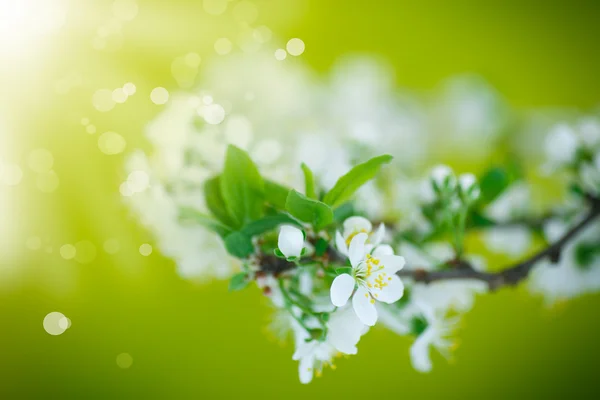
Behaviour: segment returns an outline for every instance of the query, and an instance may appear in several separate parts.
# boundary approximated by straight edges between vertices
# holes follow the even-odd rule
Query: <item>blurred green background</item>
[[[199,285],[177,277],[172,261],[161,256],[156,248],[149,257],[140,256],[139,245],[153,242],[149,233],[131,216],[118,191],[127,150],[148,147],[143,138],[144,125],[162,109],[148,100],[150,91],[157,86],[178,90],[170,69],[173,59],[193,51],[201,55],[203,65],[216,55],[212,46],[217,38],[230,35],[237,28],[228,12],[218,16],[206,14],[201,0],[139,0],[137,17],[124,25],[121,45],[109,50],[96,50],[92,44],[96,31],[111,15],[112,0],[81,2],[71,1],[65,26],[31,55],[16,57],[0,53],[0,111],[12,145],[4,156],[24,166],[30,149],[45,148],[52,152],[60,186],[50,194],[36,189],[35,175],[25,171],[21,184],[7,191],[13,208],[3,211],[1,224],[11,228],[1,236],[0,273],[0,399],[45,398],[112,399],[173,398],[356,398],[370,396],[388,398],[598,398],[597,377],[600,295],[588,296],[549,309],[522,290],[507,289],[481,298],[463,320],[459,333],[461,344],[451,365],[435,354],[433,372],[421,375],[411,367],[408,355],[410,340],[377,328],[361,340],[359,355],[339,362],[338,368],[307,386],[299,385],[291,344],[281,347],[264,332],[271,311],[257,289],[231,294],[224,282]],[[324,75],[340,56],[357,52],[373,54],[395,67],[398,86],[428,92],[447,77],[467,72],[483,75],[516,109],[556,106],[589,110],[600,100],[599,5],[597,1],[426,1],[254,0],[259,12],[257,23],[267,25],[282,48],[289,37],[303,38],[307,51],[299,58]],[[138,93],[108,113],[99,113],[90,100],[97,88],[116,88],[129,81],[136,83]],[[108,157],[97,149],[98,134],[110,129],[128,140],[125,153]],[[84,263],[63,259],[57,251],[62,244],[90,241],[96,248]],[[45,315],[58,310],[71,319],[73,326],[60,336],[51,336],[41,327]],[[101,249],[103,243],[111,237],[120,241],[120,251],[112,256]],[[130,368],[120,369],[115,360],[120,353],[129,353],[134,361]],[[86,117],[97,127],[97,134],[89,135],[79,121]],[[32,250],[25,245],[32,236],[41,238],[41,248]],[[66,92],[56,86],[69,77],[76,83]]]

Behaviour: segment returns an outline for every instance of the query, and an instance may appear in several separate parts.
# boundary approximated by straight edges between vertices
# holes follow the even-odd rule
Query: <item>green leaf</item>
[[[216,220],[211,217],[200,212],[194,209],[188,207],[184,207],[179,209],[179,220],[184,223],[193,222],[203,226],[208,229],[214,232],[223,238],[229,235],[233,231],[229,227]]]
[[[270,204],[276,208],[280,210],[285,210],[286,201],[290,189],[279,184],[269,180],[264,180],[265,190],[265,198],[266,202]]]
[[[236,224],[234,220],[228,211],[221,193],[221,180],[219,176],[216,176],[206,181],[204,185],[204,191],[205,201],[208,208],[213,215],[215,217],[224,224],[228,226],[235,226]]]
[[[497,198],[512,184],[516,181],[523,178],[523,174],[521,166],[517,163],[513,161],[509,161],[506,166],[507,167],[499,166],[493,167],[486,171],[483,176],[479,180],[479,184],[481,192],[479,203],[482,206],[492,203]]]
[[[295,225],[301,228],[301,224],[297,221],[289,216],[284,214],[278,214],[280,215],[267,216],[260,219],[252,222],[243,227],[241,231],[249,236],[253,236],[261,234],[274,229],[283,224],[288,224]]]
[[[347,202],[334,209],[334,221],[341,224],[344,220],[352,216],[356,215],[356,210],[355,212],[354,206],[352,202]]]
[[[230,279],[229,286],[229,291],[238,291],[243,289],[249,284],[249,280],[247,275],[245,272],[241,272],[237,274],[236,274]]]
[[[335,208],[346,201],[364,184],[370,180],[373,179],[383,164],[389,163],[393,157],[389,155],[383,155],[371,159],[364,163],[357,165],[346,174],[340,178],[331,190],[324,197],[323,202]]]
[[[305,193],[307,197],[313,199],[317,199],[317,196],[315,191],[314,180],[313,172],[310,169],[305,163],[302,163],[301,166],[305,179]]]
[[[222,196],[228,212],[233,218],[235,222],[234,227],[240,227],[246,223],[257,219],[261,217],[263,213],[264,197],[265,189],[263,180],[256,166],[252,161],[246,152],[232,145],[228,145],[224,169],[220,183]]]
[[[501,194],[510,184],[510,179],[506,169],[499,167],[493,167],[486,172],[480,179],[481,197],[481,201],[485,204],[489,204]]]
[[[228,253],[237,258],[244,259],[251,255],[254,251],[254,247],[250,236],[242,232],[234,232],[225,237],[225,246]]]
[[[319,256],[323,256],[326,252],[329,245],[327,241],[328,240],[322,239],[324,238],[320,238],[316,241],[315,246],[315,255],[321,257]]]
[[[294,190],[291,190],[286,201],[286,210],[293,216],[301,221],[312,224],[317,229],[325,226],[333,221],[333,212],[329,206],[317,200],[307,198],[307,197]]]

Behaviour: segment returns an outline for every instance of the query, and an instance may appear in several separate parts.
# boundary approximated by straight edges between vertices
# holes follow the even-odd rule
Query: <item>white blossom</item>
[[[448,360],[451,356],[451,351],[456,345],[449,337],[452,333],[458,321],[457,318],[447,318],[441,313],[436,311],[432,308],[425,304],[417,303],[417,306],[420,310],[426,324],[426,328],[417,338],[410,349],[410,358],[415,369],[421,372],[429,372],[432,368],[430,353],[431,348],[435,349]]]
[[[548,260],[541,261],[533,270],[529,278],[529,287],[532,292],[542,294],[548,303],[552,304],[560,300],[568,299],[600,290],[600,253],[597,246],[600,235],[600,225],[596,223],[584,229],[562,249],[559,262],[555,264]],[[556,242],[567,230],[570,226],[559,220],[551,220],[544,227],[544,232],[549,242]]]
[[[369,235],[365,233],[359,233],[352,239],[349,249],[349,258],[352,266],[351,274],[341,274],[334,279],[330,290],[331,300],[334,305],[338,307],[344,306],[351,296],[354,310],[361,321],[366,325],[373,326],[377,320],[377,311],[375,307],[375,300],[390,304],[399,300],[403,296],[404,288],[401,280],[396,274],[404,265],[404,258],[393,254],[391,247],[384,245],[376,248],[372,255],[367,252],[365,244]]]
[[[529,249],[533,241],[533,236],[531,230],[526,226],[517,226],[505,226],[493,228],[488,228],[483,234],[482,238],[486,246],[490,251],[501,254],[505,254],[515,258],[524,255]]]
[[[307,331],[294,320],[293,325],[296,347],[293,359],[299,361],[299,373],[300,381],[305,384],[310,382],[313,378],[313,374],[320,376],[323,368],[328,366],[334,369],[333,359],[341,354],[355,355],[358,350],[356,346],[362,336],[367,330],[365,326],[357,317],[351,308],[348,306],[331,313],[327,325],[327,336],[324,341],[312,340]],[[318,324],[314,324],[313,327],[318,327]]]
[[[370,252],[374,247],[380,244],[384,237],[385,233],[385,226],[382,222],[379,226],[377,230],[373,231],[372,223],[366,218],[358,216],[354,216],[346,219],[343,224],[343,234],[336,230],[336,246],[339,252],[348,257],[349,246],[354,237],[360,233],[368,234],[366,252]]]
[[[554,128],[546,138],[545,146],[546,154],[550,162],[555,165],[559,165],[571,163],[574,159],[579,143],[576,133],[571,127],[565,124],[560,124]]]

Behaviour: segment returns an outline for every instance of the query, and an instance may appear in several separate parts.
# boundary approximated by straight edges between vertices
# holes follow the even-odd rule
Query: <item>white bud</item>
[[[433,168],[430,174],[432,180],[434,184],[437,188],[444,188],[446,187],[453,188],[456,184],[453,170],[447,165],[438,165]]]
[[[302,230],[290,225],[284,225],[280,227],[280,232],[278,238],[278,247],[282,254],[288,259],[293,257],[297,258],[301,256],[302,251],[304,247],[304,235]]]
[[[459,176],[458,180],[460,188],[463,194],[467,196],[469,200],[473,201],[477,199],[480,194],[480,190],[475,176],[471,173],[467,173]]]

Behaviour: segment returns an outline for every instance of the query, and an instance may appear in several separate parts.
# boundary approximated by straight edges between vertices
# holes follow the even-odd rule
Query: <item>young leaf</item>
[[[266,202],[270,204],[276,208],[280,210],[285,210],[285,206],[288,194],[290,189],[279,184],[269,180],[264,180],[265,190],[265,198]]]
[[[256,166],[252,161],[246,152],[232,145],[229,145],[227,151],[224,170],[220,182],[222,196],[228,211],[232,216],[236,223],[234,227],[239,227],[246,223],[261,218],[263,211],[265,189],[263,180]]]
[[[334,209],[334,221],[341,224],[344,220],[356,214],[353,203],[349,202],[347,202],[343,204]]]
[[[364,184],[373,178],[384,163],[389,163],[393,157],[389,155],[383,155],[371,159],[364,163],[357,165],[346,174],[340,178],[332,189],[324,197],[323,202],[334,208],[342,204],[346,201]]]
[[[212,231],[217,234],[223,238],[229,235],[233,231],[229,227],[216,220],[211,217],[204,214],[194,209],[188,207],[184,207],[179,209],[179,218],[182,223],[191,222],[197,223]]]
[[[312,224],[316,230],[327,225],[333,221],[333,212],[330,207],[323,203],[314,199],[310,199],[294,190],[291,190],[286,201],[286,209],[291,215],[300,220]]]
[[[229,291],[238,291],[243,289],[247,286],[249,282],[247,274],[245,272],[241,272],[237,274],[236,274],[230,279],[229,286]]]
[[[485,204],[489,204],[501,194],[510,184],[510,179],[506,170],[500,167],[493,167],[486,172],[480,179],[481,197],[481,202]]]
[[[317,196],[315,191],[314,180],[313,172],[310,169],[305,163],[302,163],[301,166],[305,179],[305,193],[307,197],[313,199],[317,199]]]
[[[235,226],[236,224],[234,220],[227,210],[226,206],[221,193],[221,181],[219,176],[215,176],[204,183],[204,193],[206,205],[210,211],[219,221],[228,226]]]
[[[516,181],[523,178],[523,173],[520,165],[514,162],[508,162],[506,167],[493,167],[486,171],[483,176],[479,180],[479,184],[481,192],[479,203],[482,206],[486,205],[492,202],[497,198],[511,185]]]
[[[225,237],[225,247],[229,254],[240,259],[244,259],[251,255],[254,251],[254,247],[252,243],[251,237],[242,232],[234,232]]]

